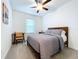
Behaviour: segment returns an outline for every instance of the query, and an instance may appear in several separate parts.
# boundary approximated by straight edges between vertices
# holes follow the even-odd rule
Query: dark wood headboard
[[[65,43],[68,48],[68,27],[51,27],[49,28],[48,29],[48,30],[53,29],[62,29],[67,33],[65,34],[67,37],[67,41]]]

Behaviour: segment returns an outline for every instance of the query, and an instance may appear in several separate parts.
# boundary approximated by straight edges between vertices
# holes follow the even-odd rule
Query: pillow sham
[[[61,35],[62,29],[50,29],[52,30],[48,30],[44,33],[46,34],[51,35]]]

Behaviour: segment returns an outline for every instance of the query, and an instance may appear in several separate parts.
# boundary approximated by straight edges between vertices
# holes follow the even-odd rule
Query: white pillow
[[[67,38],[65,34],[66,32],[63,30],[61,33],[61,37],[62,37],[64,42],[68,41],[67,40]]]

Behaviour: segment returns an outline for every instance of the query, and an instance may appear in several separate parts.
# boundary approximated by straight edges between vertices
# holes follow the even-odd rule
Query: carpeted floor
[[[37,59],[32,50],[29,46],[26,45],[28,44],[24,44],[21,43],[13,45],[12,46],[5,59]],[[78,59],[78,55],[77,51],[74,50],[69,48],[64,48],[64,50],[59,53],[58,53],[51,57],[51,59]]]

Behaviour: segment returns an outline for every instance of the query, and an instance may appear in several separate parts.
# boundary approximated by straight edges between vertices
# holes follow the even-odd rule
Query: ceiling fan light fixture
[[[44,6],[40,3],[38,3],[37,6],[37,10],[38,10],[42,11],[43,7]]]
[[[38,11],[43,11],[43,10],[47,11],[48,9],[47,7],[46,9],[46,4],[52,0],[35,0],[36,4],[38,5],[31,8],[36,8],[38,14],[40,12]]]

